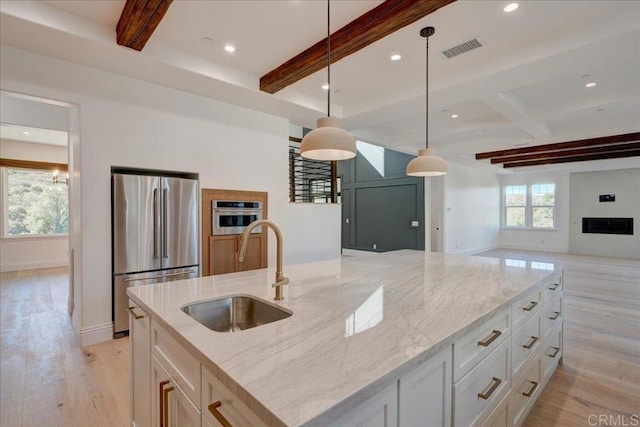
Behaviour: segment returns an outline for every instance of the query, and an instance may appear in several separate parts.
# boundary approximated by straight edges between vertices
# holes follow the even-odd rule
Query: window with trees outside
[[[8,237],[53,235],[68,234],[69,205],[68,198],[68,187],[64,181],[53,183],[52,170],[13,168],[7,167],[5,178],[6,215],[5,234]]]
[[[551,183],[540,183],[542,184],[520,185],[508,185],[504,187],[504,218],[503,225],[508,228],[534,228],[551,229],[555,227],[555,184]]]

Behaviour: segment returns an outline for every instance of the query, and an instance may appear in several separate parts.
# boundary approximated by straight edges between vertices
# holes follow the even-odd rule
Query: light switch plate
[[[419,221],[415,220],[412,220],[411,223],[411,227],[415,227],[415,228],[419,227]]]

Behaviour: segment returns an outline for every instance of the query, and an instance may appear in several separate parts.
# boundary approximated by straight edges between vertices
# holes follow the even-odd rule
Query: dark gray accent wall
[[[338,162],[337,176],[341,179],[342,213],[342,248],[384,252],[399,249],[425,249],[424,209],[424,178],[406,177],[406,166],[413,156],[387,149],[377,148],[374,159],[370,160],[360,150],[355,159]],[[418,226],[412,225],[412,221],[418,221]]]

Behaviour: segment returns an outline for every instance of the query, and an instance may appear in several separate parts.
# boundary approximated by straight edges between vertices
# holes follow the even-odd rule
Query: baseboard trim
[[[456,254],[468,255],[472,255],[483,252],[491,250],[494,250],[499,248],[500,247],[495,245],[491,245],[489,246],[482,247],[478,248],[475,248],[459,252],[453,252]]]
[[[4,264],[0,266],[0,272],[7,272],[29,270],[42,269],[47,268],[68,267],[69,263],[66,258],[59,260],[47,261],[25,262]]]
[[[569,253],[569,247],[557,247],[537,246],[519,245],[501,244],[494,249],[524,250],[541,252],[564,253]]]
[[[107,322],[109,323],[100,324],[85,328],[80,328],[79,338],[80,346],[82,347],[91,345],[106,341],[113,339],[113,322]]]

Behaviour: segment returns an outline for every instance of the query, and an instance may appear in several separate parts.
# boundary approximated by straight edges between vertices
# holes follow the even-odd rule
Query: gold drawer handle
[[[145,317],[144,315],[140,315],[135,313],[134,309],[136,308],[134,307],[128,307],[128,311],[134,316],[135,320],[139,320]]]
[[[548,289],[552,291],[553,291],[557,290],[560,285],[558,284],[555,284],[551,285]]]
[[[491,335],[483,341],[479,341],[476,343],[480,346],[486,347],[488,346],[500,336],[502,332],[497,330],[493,330]]]
[[[168,393],[174,389],[172,386],[166,389],[163,387],[171,382],[168,379],[159,383],[159,421],[160,427],[168,427],[168,400],[167,402]]]
[[[521,308],[525,311],[530,311],[538,305],[538,303],[534,301],[531,301],[529,305],[525,307]]]
[[[502,380],[496,377],[492,377],[492,383],[486,393],[484,392],[478,393],[477,396],[482,399],[487,400],[500,385],[502,381]]]
[[[216,419],[223,427],[232,427],[231,423],[218,411],[218,408],[222,406],[222,402],[220,401],[216,401],[208,406],[208,409],[211,413]]]
[[[532,387],[526,392],[521,393],[526,397],[530,397],[533,395],[539,384],[539,383],[534,381],[530,381],[530,382],[532,385]]]
[[[531,349],[535,344],[538,340],[540,338],[533,336],[531,336],[531,338],[529,342],[528,343],[523,345],[523,348],[527,349]]]
[[[551,320],[555,320],[560,316],[560,312],[554,312],[554,314],[548,318]]]
[[[558,347],[552,347],[554,350],[552,354],[548,354],[548,357],[555,358],[559,352],[560,350],[560,348]]]

